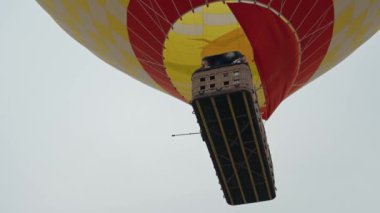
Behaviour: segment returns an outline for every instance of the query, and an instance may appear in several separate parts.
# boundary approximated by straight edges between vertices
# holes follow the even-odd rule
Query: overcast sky
[[[35,1],[0,0],[0,213],[14,213],[139,212],[307,212],[379,212],[380,170],[380,117],[379,113],[380,105],[380,33],[376,35],[333,70],[284,101],[266,124],[267,134],[273,158],[277,188],[277,198],[273,201],[234,207],[228,206],[224,199],[206,147],[199,135],[179,138],[170,138],[171,133],[200,131],[190,106],[140,83],[103,62],[94,56],[60,29]]]

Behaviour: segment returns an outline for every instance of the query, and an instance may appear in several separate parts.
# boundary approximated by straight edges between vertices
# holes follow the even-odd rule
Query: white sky
[[[134,80],[101,61],[63,32],[34,1],[17,1],[0,0],[0,213],[6,213],[129,212],[286,212],[379,212],[380,168],[380,136],[379,119],[380,97],[378,84],[380,77],[380,34],[376,35],[336,68],[283,102],[266,125],[273,160],[278,191],[275,201],[234,207],[228,206],[225,202],[206,148],[199,135],[172,139],[171,133],[199,131],[191,107]]]

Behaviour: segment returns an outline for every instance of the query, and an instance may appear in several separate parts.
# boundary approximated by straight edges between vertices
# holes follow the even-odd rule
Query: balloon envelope
[[[263,115],[267,119],[284,99],[313,80],[319,77],[345,58],[380,29],[380,0],[267,0],[245,1],[187,0],[68,0],[36,0],[65,31],[100,58],[136,79],[152,87],[160,90],[186,102],[191,102],[191,75],[200,66],[202,57],[230,51],[239,51],[245,55],[252,70],[253,80],[258,92],[259,102]]]

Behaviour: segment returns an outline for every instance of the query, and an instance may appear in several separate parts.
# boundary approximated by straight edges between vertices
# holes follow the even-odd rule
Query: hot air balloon
[[[189,104],[193,99],[192,88],[192,75],[199,69],[202,59],[223,53],[238,52],[244,55],[245,61],[250,70],[260,112],[263,119],[268,119],[284,99],[325,73],[349,55],[380,29],[380,0],[374,0],[224,0],[96,0],[92,1],[84,0],[36,0],[66,32],[101,59],[134,78],[150,86]],[[233,204],[231,198],[226,199]]]

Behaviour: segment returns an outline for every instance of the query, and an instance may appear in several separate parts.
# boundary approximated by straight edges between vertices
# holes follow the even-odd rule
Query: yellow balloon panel
[[[261,88],[261,83],[257,69],[254,63],[253,52],[252,48],[242,29],[230,11],[227,5],[219,2],[200,7],[194,10],[194,12],[190,11],[174,24],[173,28],[168,34],[168,38],[165,43],[164,56],[164,64],[171,81],[178,91],[185,97],[186,101],[191,101],[191,77],[195,70],[199,68],[203,57],[231,51],[239,51],[244,54],[249,61],[255,86]],[[260,88],[258,91],[259,100],[259,104],[263,106],[265,100],[263,92]]]

